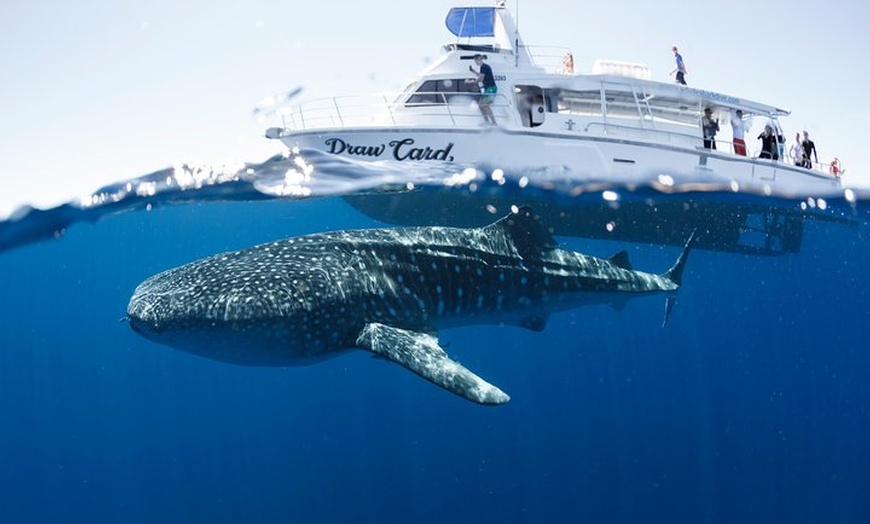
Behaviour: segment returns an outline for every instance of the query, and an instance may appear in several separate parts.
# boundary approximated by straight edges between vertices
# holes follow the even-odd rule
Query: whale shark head
[[[341,311],[320,311],[314,316],[306,305],[306,298],[318,292],[316,280],[294,278],[303,271],[309,272],[316,268],[313,254],[299,255],[291,260],[282,256],[292,246],[292,241],[283,241],[256,247],[252,250],[224,253],[196,261],[152,276],[137,286],[128,303],[127,314],[130,326],[135,332],[152,341],[190,353],[225,362],[248,365],[294,365],[305,364],[331,356],[323,348],[349,344],[341,339]]]

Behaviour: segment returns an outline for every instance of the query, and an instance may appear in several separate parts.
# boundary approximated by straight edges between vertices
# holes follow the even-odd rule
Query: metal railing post
[[[391,103],[387,98],[385,93],[382,97],[385,106],[389,114],[392,125],[396,125],[395,115],[393,111],[395,104]]]
[[[337,100],[337,98],[333,97],[332,100],[334,108],[336,112],[336,115],[339,121],[340,127],[344,127],[344,124],[340,109]]]

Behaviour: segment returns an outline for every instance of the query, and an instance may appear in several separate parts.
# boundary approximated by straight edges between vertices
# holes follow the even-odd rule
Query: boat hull
[[[662,182],[667,185],[698,184],[714,189],[723,187],[767,194],[773,192],[785,196],[826,194],[839,189],[839,181],[828,174],[772,160],[748,157],[696,147],[645,142],[627,138],[579,133],[555,133],[530,130],[512,130],[497,128],[443,129],[387,128],[336,129],[287,133],[279,138],[290,148],[312,149],[354,161],[389,161],[401,164],[454,165],[459,169],[471,166],[483,169],[500,169],[513,175],[532,173],[555,173],[578,183],[610,183],[614,184]]]

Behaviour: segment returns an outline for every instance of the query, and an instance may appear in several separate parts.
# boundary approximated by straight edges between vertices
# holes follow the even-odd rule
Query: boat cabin
[[[444,46],[447,53],[412,82],[388,109],[391,121],[474,126],[482,125],[483,120],[475,105],[480,96],[480,88],[468,70],[475,54],[483,53],[494,71],[499,89],[491,107],[502,127],[534,129],[541,132],[617,136],[647,141],[694,147],[703,147],[701,121],[705,108],[711,108],[719,122],[718,150],[731,150],[731,122],[741,110],[744,129],[750,129],[756,118],[771,126],[778,134],[782,134],[778,119],[789,114],[787,110],[704,90],[650,80],[649,68],[642,64],[597,60],[592,74],[578,75],[566,70],[563,57],[573,57],[569,48],[540,48],[525,46],[519,36],[509,37],[517,31],[508,11],[502,7],[462,7],[452,9],[447,17],[447,26],[458,40]]]

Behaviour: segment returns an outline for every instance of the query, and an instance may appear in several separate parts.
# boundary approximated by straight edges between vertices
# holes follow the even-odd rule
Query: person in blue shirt
[[[495,82],[492,69],[488,64],[484,63],[485,56],[477,53],[474,57],[474,61],[478,68],[476,71],[471,65],[469,69],[477,75],[477,81],[483,90],[478,103],[480,110],[483,115],[486,122],[495,125],[496,121],[491,106],[497,92],[497,86]]]
[[[674,54],[676,65],[675,69],[670,73],[672,74],[676,73],[676,82],[683,85],[687,85],[685,79],[685,75],[687,74],[687,70],[682,57],[678,50],[677,46],[673,46],[672,51]]]

